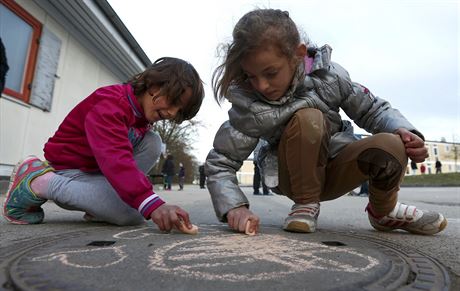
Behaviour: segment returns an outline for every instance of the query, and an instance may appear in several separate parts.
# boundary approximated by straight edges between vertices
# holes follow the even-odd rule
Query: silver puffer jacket
[[[231,86],[227,99],[233,105],[229,112],[229,120],[224,122],[216,134],[212,150],[208,154],[205,166],[206,174],[208,178],[207,182],[216,214],[220,221],[226,221],[226,213],[233,208],[250,204],[238,185],[236,173],[257,145],[261,138],[266,145],[261,149],[257,158],[266,184],[271,188],[275,188],[278,184],[278,169],[277,148],[282,133],[286,125],[296,111],[302,108],[316,108],[322,111],[330,122],[331,128],[331,138],[329,146],[329,152],[330,158],[335,157],[341,149],[350,143],[357,140],[350,122],[342,120],[339,111],[340,107],[358,126],[372,133],[394,132],[399,128],[405,128],[423,137],[405,118],[399,111],[395,109],[386,101],[375,96],[366,88],[358,83],[352,82],[346,70],[339,65],[330,61],[331,49],[327,44],[315,51],[312,71],[306,75],[303,63],[299,65],[288,92],[279,101],[269,101],[262,95],[254,91]]]

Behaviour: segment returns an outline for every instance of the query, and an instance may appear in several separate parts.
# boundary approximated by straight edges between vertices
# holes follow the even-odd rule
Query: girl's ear
[[[303,59],[307,54],[307,46],[304,44],[302,43],[297,47],[296,52],[296,56]]]

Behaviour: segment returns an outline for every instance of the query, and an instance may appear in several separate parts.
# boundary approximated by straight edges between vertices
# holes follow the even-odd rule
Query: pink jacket
[[[59,127],[54,136],[50,138],[44,147],[45,157],[56,170],[71,169],[78,169],[85,172],[93,172],[100,171],[105,176],[124,202],[137,209],[147,220],[154,210],[164,203],[153,191],[152,185],[143,172],[137,168],[133,155],[133,148],[128,138],[128,130],[133,127],[137,136],[143,137],[149,128],[149,124],[129,84],[117,84],[98,89],[78,104],[66,117]]]

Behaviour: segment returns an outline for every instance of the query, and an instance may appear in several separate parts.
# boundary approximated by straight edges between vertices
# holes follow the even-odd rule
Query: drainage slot
[[[88,242],[87,246],[110,246],[114,244],[115,244],[116,241],[93,241],[89,243]]]
[[[345,246],[347,245],[339,241],[323,241],[322,243],[328,246]]]

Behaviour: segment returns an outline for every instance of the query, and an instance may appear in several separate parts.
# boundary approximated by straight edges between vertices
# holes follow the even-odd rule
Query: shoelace
[[[320,207],[320,204],[318,203],[311,203],[307,204],[295,204],[293,205],[290,213],[289,212],[289,216],[298,215],[307,214],[313,217],[315,217],[318,215]]]

